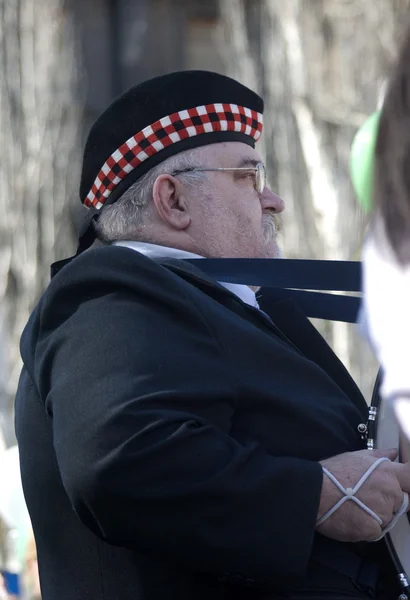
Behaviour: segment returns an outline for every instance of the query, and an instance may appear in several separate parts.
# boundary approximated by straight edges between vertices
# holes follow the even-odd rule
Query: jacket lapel
[[[266,331],[267,328],[288,345],[292,347],[295,351],[300,352],[294,345],[283,333],[277,325],[273,322],[269,316],[260,311],[260,310],[245,303],[232,292],[228,290],[213,279],[194,266],[181,260],[163,258],[156,260],[162,265],[190,282],[198,288],[228,309],[234,312],[243,318],[251,322],[260,329]]]
[[[281,300],[263,307],[287,338],[291,340],[307,358],[313,361],[328,373],[331,377],[356,405],[359,410],[367,417],[368,407],[358,387],[345,367],[321,335],[293,300]]]
[[[261,302],[262,307],[268,316],[264,315],[261,311],[245,304],[239,298],[194,266],[181,260],[161,258],[157,262],[189,281],[229,309],[246,319],[262,330],[268,329],[296,351],[300,353],[320,366],[347,395],[355,404],[364,417],[367,417],[368,407],[358,387],[342,363],[324,339],[296,304],[293,300],[285,300],[281,299],[266,306]]]

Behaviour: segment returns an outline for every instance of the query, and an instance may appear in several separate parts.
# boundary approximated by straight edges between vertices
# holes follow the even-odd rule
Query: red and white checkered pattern
[[[111,155],[102,167],[83,204],[89,208],[100,209],[117,185],[132,171],[147,159],[169,146],[187,138],[207,133],[225,131],[239,132],[254,138],[256,142],[261,136],[263,125],[263,118],[262,114],[251,109],[233,104],[223,104],[205,105],[177,112],[173,114],[162,118],[133,136]]]

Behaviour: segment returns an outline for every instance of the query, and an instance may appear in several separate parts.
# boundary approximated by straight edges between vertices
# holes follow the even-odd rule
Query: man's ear
[[[188,209],[181,182],[176,178],[168,174],[163,174],[158,177],[155,182],[153,188],[153,201],[158,214],[163,221],[171,227],[178,230],[184,230],[190,225],[191,219]]]

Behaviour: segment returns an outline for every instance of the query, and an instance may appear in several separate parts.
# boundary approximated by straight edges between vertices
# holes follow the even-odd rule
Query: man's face
[[[209,168],[218,167],[250,167],[248,171],[220,171],[204,173],[204,182],[196,188],[191,188],[186,191],[190,214],[192,219],[188,232],[195,243],[198,253],[208,257],[259,258],[273,258],[281,255],[276,239],[277,233],[274,215],[284,210],[284,202],[266,187],[261,195],[255,190],[255,171],[251,168],[261,161],[259,154],[248,145],[238,142],[228,142],[205,146],[200,154],[202,164],[197,166]]]

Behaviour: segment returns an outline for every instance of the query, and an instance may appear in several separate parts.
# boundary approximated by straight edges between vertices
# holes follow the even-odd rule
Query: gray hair
[[[151,169],[126,190],[122,196],[114,203],[103,208],[95,225],[96,237],[104,243],[108,243],[119,240],[151,241],[144,236],[144,219],[146,210],[152,198],[153,187],[156,180],[162,174],[171,174],[184,169],[194,169],[201,166],[200,160],[202,147],[179,153],[165,160]],[[192,186],[199,185],[204,181],[206,174],[202,172],[189,171],[180,175],[186,185]]]

